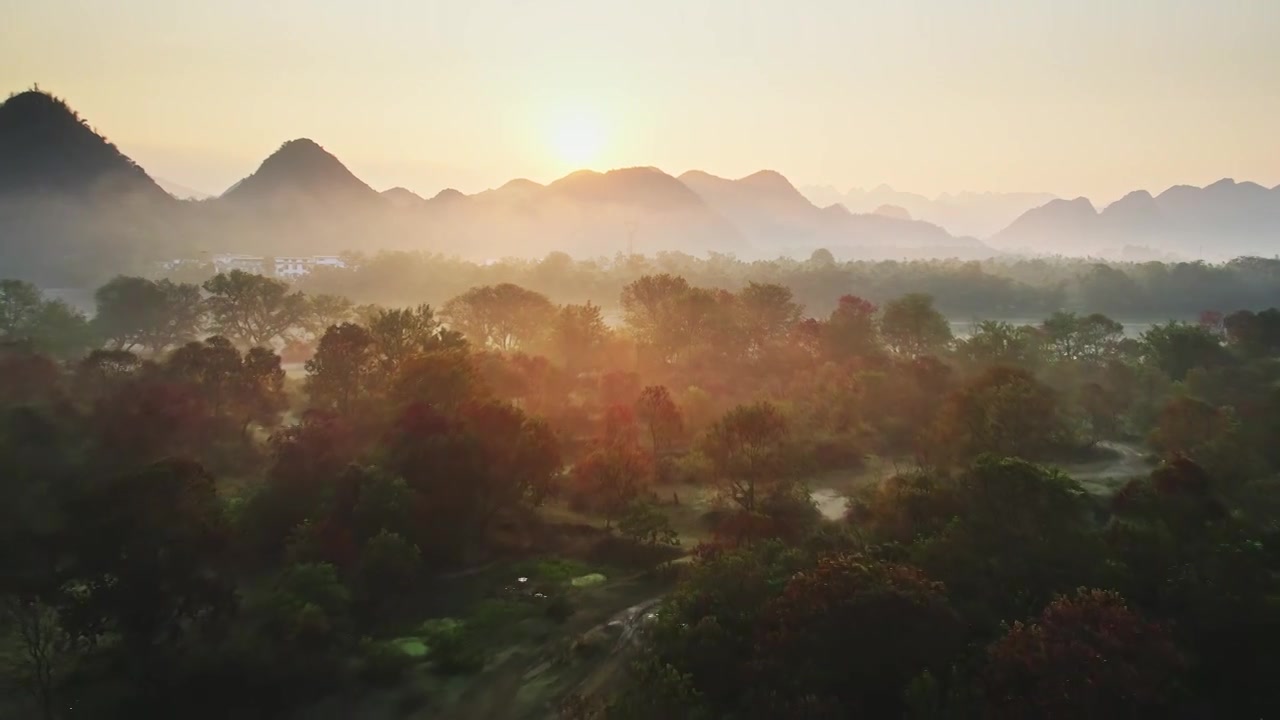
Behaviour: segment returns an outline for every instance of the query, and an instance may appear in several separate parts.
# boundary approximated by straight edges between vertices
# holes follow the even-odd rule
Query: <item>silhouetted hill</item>
[[[63,101],[43,92],[33,90],[13,95],[0,106],[0,195],[50,193],[79,196],[106,194],[117,197],[128,195],[156,201],[172,199],[146,172],[95,131]]]
[[[1098,212],[1084,197],[1065,205],[1057,200],[1025,213],[992,240],[1003,247],[1051,253],[1116,256],[1126,246],[1146,246],[1154,252],[1193,257],[1223,258],[1244,255],[1272,256],[1280,251],[1280,193],[1251,182],[1238,183],[1228,178],[1202,188],[1188,185],[1174,186],[1154,197],[1146,191],[1134,191]]]
[[[911,217],[941,226],[954,235],[967,235],[983,238],[989,237],[1007,226],[1024,212],[1053,200],[1055,196],[1044,193],[1010,193],[976,192],[944,193],[932,198],[916,193],[900,191],[883,184],[870,190],[858,188],[843,192],[829,186],[813,186],[804,188],[804,195],[821,206],[839,202],[855,213],[873,213],[875,209],[885,205],[901,207],[910,213]]]
[[[112,270],[137,268],[144,258],[158,255],[166,243],[181,248],[182,233],[174,232],[183,204],[168,194],[138,166],[94,130],[64,102],[38,90],[12,96],[0,106],[0,265],[5,275],[21,277],[54,286],[86,284],[100,280]]]
[[[287,199],[345,203],[349,202],[376,203],[382,196],[354,175],[341,161],[311,139],[297,139],[286,142],[275,152],[263,161],[257,170],[231,187],[220,197],[225,200],[257,202],[264,200],[276,201]]]
[[[873,214],[852,213],[838,203],[821,210],[799,192],[785,177],[775,171],[765,170],[737,180],[730,180],[695,170],[681,175],[680,179],[733,224],[764,255],[803,254],[818,248],[840,249],[849,257],[904,257],[934,254],[946,257],[987,257],[994,253],[973,238],[955,238],[938,226],[913,220],[908,216],[886,217]]]
[[[395,187],[384,191],[380,194],[394,207],[401,208],[419,208],[427,202],[424,198],[403,187]]]

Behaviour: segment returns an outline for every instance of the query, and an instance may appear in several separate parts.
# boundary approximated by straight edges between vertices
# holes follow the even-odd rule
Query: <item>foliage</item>
[[[265,346],[278,339],[286,340],[308,317],[308,300],[301,292],[289,292],[289,286],[282,281],[233,269],[230,273],[219,274],[204,283],[203,288],[209,296],[207,302],[211,327],[217,333],[244,347]]]
[[[983,676],[989,718],[1166,717],[1178,707],[1177,683],[1186,663],[1166,630],[1130,609],[1122,597],[1113,592],[1080,589],[1076,594],[1058,598],[1032,623],[1015,622],[1006,635],[989,646]]]

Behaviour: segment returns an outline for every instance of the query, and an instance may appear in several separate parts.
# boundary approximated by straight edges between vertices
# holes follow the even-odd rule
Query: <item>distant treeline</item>
[[[1108,263],[1071,259],[1006,259],[963,262],[954,260],[837,262],[827,251],[819,250],[806,260],[786,259],[748,262],[717,253],[702,259],[680,253],[578,260],[557,252],[540,260],[509,259],[483,264],[433,254],[396,252],[351,256],[347,269],[323,268],[298,282],[306,293],[344,296],[356,302],[396,306],[427,302],[438,305],[472,287],[509,282],[544,294],[557,303],[593,302],[614,313],[623,287],[644,275],[666,273],[683,276],[691,285],[736,291],[751,282],[780,284],[790,288],[809,316],[825,316],[836,307],[841,296],[852,294],[879,304],[912,292],[932,295],[940,312],[951,318],[1039,318],[1061,309],[1135,320],[1191,319],[1207,309],[1224,312],[1280,306],[1280,260],[1246,256],[1226,263]]]

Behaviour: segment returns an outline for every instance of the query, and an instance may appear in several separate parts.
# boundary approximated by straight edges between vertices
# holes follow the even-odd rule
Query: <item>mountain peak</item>
[[[301,138],[285,142],[276,151],[266,158],[255,172],[237,183],[222,196],[233,199],[248,199],[254,197],[274,197],[282,195],[305,196],[324,201],[352,201],[369,202],[378,200],[381,196],[357,177],[337,158],[311,139]]]
[[[40,90],[30,90],[9,97],[0,107],[0,193],[52,192],[78,195],[91,193],[132,194],[151,200],[167,201],[173,199],[134,162],[98,133],[64,101]]]

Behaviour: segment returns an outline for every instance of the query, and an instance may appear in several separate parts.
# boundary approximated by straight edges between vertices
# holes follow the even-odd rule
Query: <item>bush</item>
[[[414,658],[392,644],[376,642],[366,638],[361,641],[358,674],[361,679],[375,686],[386,687],[396,684],[404,675],[406,671],[414,662]]]

